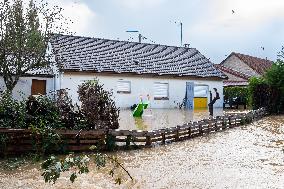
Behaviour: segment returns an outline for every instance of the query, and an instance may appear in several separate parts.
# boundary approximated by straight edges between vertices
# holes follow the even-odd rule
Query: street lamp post
[[[180,43],[181,43],[180,45],[182,48],[183,44],[183,23],[181,21],[177,22],[175,20],[176,25],[178,23],[180,26]]]

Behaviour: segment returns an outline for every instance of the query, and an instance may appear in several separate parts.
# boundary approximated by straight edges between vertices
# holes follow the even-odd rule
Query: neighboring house
[[[257,77],[264,75],[265,71],[271,67],[273,63],[272,61],[251,56],[233,52],[224,60],[219,64],[215,64],[215,67],[221,71],[228,76],[228,80],[224,80],[224,87],[229,86],[244,86],[248,85],[248,79],[254,76]]]
[[[22,77],[21,77],[13,90],[13,94],[14,98],[19,99],[26,98],[31,95],[40,95],[38,94],[47,95],[53,95],[49,92],[54,91],[54,76],[53,71],[49,68],[44,68],[46,69],[41,69],[30,71]],[[6,89],[3,77],[2,77],[0,73],[0,92],[2,92]]]
[[[152,108],[178,108],[183,102],[190,107],[206,107],[208,102],[209,93],[214,87],[218,89],[221,98],[215,105],[215,107],[222,107],[223,103],[223,80],[227,78],[223,73],[216,69],[212,63],[195,48],[190,48],[160,45],[113,40],[64,35],[58,35],[51,40],[52,51],[54,54],[54,59],[60,67],[60,71],[56,76],[55,89],[64,88],[70,88],[69,93],[72,97],[74,102],[78,102],[78,85],[88,80],[99,79],[100,83],[104,84],[105,89],[113,91],[115,101],[118,107],[127,108],[139,102],[139,97],[142,96],[146,101],[146,97],[149,93]]]

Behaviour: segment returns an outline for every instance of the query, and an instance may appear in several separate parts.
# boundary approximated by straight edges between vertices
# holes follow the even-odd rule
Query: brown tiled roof
[[[247,80],[251,77],[250,76],[246,74],[232,69],[224,66],[220,64],[215,64],[214,66],[219,70],[225,74],[225,76],[227,72],[228,73],[240,78]]]
[[[224,87],[233,86],[247,86],[248,85],[248,81],[228,81],[230,80],[222,82],[224,83]]]
[[[258,74],[263,75],[267,69],[268,69],[272,66],[273,62],[269,60],[256,57],[250,56],[251,55],[246,55],[239,53],[232,52],[229,57],[235,55],[237,57],[246,64],[258,73]],[[221,63],[222,64],[224,61]]]
[[[215,64],[214,66],[219,70],[225,74],[226,76],[226,74],[230,74],[234,76],[243,79],[241,80],[230,79],[230,76],[229,79],[224,81],[224,85],[225,87],[228,86],[244,86],[248,85],[248,81],[250,77],[250,76],[244,73],[242,73],[238,71],[232,69],[219,64]]]
[[[185,76],[200,77],[204,78],[213,77],[223,79],[227,77],[224,74],[215,68],[212,62],[211,62],[195,48],[189,48],[152,44],[123,41],[94,38],[65,35],[57,35],[52,38],[51,43],[55,59],[61,66],[64,71],[102,72],[115,73],[149,74],[160,75]]]

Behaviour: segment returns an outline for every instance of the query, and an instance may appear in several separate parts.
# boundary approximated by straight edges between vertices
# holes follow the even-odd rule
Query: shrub
[[[59,129],[63,127],[62,123],[61,122],[59,110],[55,103],[52,100],[45,96],[41,96],[33,97],[35,96],[30,96],[26,102],[26,104],[27,118],[26,123],[28,127],[39,127],[41,128],[46,127],[54,129]]]
[[[66,90],[61,90],[57,91],[56,100],[52,100],[45,96],[30,96],[27,100],[19,101],[13,99],[11,93],[4,93],[0,100],[0,121],[1,127],[10,128],[33,128],[34,130],[39,129],[59,129],[63,128],[80,130],[79,129],[87,130],[94,129],[117,129],[119,125],[118,123],[119,109],[115,107],[115,103],[112,98],[112,93],[103,89],[103,85],[100,85],[97,80],[84,83],[80,85],[78,90],[79,96],[82,106],[74,105]]]
[[[248,88],[246,87],[228,87],[224,88],[224,95],[227,99],[240,98],[241,101],[247,103],[249,98]]]
[[[2,94],[0,98],[0,123],[1,127],[10,128],[25,128],[26,126],[26,121],[25,123],[26,115],[26,105],[24,101],[18,101],[12,98],[11,93],[7,92],[2,93]]]
[[[284,112],[284,65],[283,61],[279,60],[274,64],[272,66],[266,73],[263,78],[251,78],[249,82],[249,89],[250,103],[254,109],[256,109],[262,107],[266,107],[270,113],[279,113]]]
[[[277,62],[273,64],[271,68],[267,71],[264,77],[267,83],[271,88],[271,98],[272,102],[271,102],[274,107],[273,108],[273,113],[277,113],[282,112],[284,111],[284,61],[280,60],[277,61]]]
[[[265,94],[267,94],[267,90],[268,86],[266,84],[264,79],[263,78],[253,77],[251,79],[250,77],[248,88],[249,98],[249,102],[250,106],[254,109],[256,109],[262,106],[263,104],[261,103],[267,104],[269,103],[264,103],[263,100],[262,96]]]
[[[112,98],[112,92],[107,91],[103,89],[103,85],[99,84],[98,80],[92,80],[94,81],[89,81],[80,85],[78,90],[79,98],[82,104],[81,109],[86,118],[88,125],[88,129],[117,129],[119,126],[118,120],[119,114],[119,109],[115,107],[115,103]]]
[[[68,95],[68,93],[66,89],[62,89],[57,91],[56,100],[56,104],[59,110],[61,121],[65,128],[70,129],[82,129],[87,128],[87,125],[85,117],[83,113],[78,105],[73,105],[72,100]]]

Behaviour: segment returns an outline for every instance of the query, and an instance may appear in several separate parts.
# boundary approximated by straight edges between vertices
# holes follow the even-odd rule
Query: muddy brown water
[[[72,185],[68,180],[68,176],[72,173],[64,173],[55,185],[45,184],[41,176],[37,166],[26,167],[21,170],[10,172],[0,172],[0,188],[22,188],[26,189],[31,188],[93,188],[186,188],[263,188],[284,188],[284,116],[271,116],[262,119],[252,124],[192,139],[163,146],[155,146],[149,149],[116,152],[116,154],[127,169],[136,180],[130,181],[125,174],[121,173],[124,180],[123,184],[119,186],[114,184],[114,181],[107,175],[105,171],[93,172],[82,175]]]
[[[208,118],[209,114],[208,109],[189,110],[177,109],[146,109],[143,114],[144,115],[140,118],[135,118],[132,116],[132,112],[129,110],[121,110],[120,113],[120,118],[119,122],[120,126],[120,129],[135,130],[152,130],[164,128],[173,127],[187,123],[191,121],[202,120],[200,119]],[[218,108],[214,108],[214,116],[224,115],[223,114],[223,109]]]

